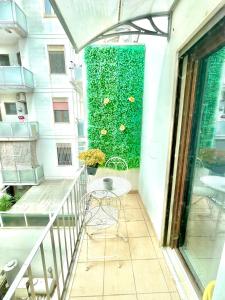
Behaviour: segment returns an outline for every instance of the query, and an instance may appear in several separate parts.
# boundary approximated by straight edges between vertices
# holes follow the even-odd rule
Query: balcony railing
[[[38,296],[46,297],[46,299],[61,299],[65,296],[65,292],[70,278],[71,272],[77,252],[81,236],[83,222],[84,218],[85,204],[82,197],[86,192],[87,177],[85,168],[81,168],[78,172],[67,193],[56,211],[49,216],[50,220],[24,262],[17,273],[6,294],[4,295],[3,300],[9,300],[17,296],[17,293],[21,295],[21,290],[26,291],[30,295],[31,299],[37,299]],[[10,214],[1,214],[0,220],[2,224],[5,222],[3,218],[8,219]],[[27,224],[29,215],[23,216],[17,216]],[[48,265],[52,265],[52,278],[48,274]],[[38,288],[36,281],[42,282],[41,292]],[[16,215],[11,216],[12,220]]]
[[[17,169],[10,170],[6,169],[1,169],[2,179],[3,183],[9,185],[37,185],[42,181],[44,180],[44,173],[43,168],[42,166],[38,166],[34,168],[24,169],[23,170]]]
[[[33,73],[27,69],[23,67],[19,66],[1,66],[0,69],[0,92],[2,89],[4,93],[5,90],[14,90],[20,92],[28,92],[33,90],[34,88],[34,82]]]
[[[27,25],[26,16],[22,10],[20,8],[14,1],[10,0],[5,0],[7,1],[0,1],[0,24],[1,28],[4,28],[10,30],[15,30],[20,36],[25,37],[27,34]]]
[[[0,141],[7,141],[18,140],[16,141],[25,140],[35,140],[38,138],[39,134],[38,122],[26,122],[22,123],[18,122],[0,122]]]

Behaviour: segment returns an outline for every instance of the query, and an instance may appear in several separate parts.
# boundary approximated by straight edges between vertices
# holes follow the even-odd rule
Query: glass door
[[[198,60],[195,87],[193,110],[191,116],[190,132],[187,149],[187,153],[185,176],[183,187],[179,233],[178,242],[177,246],[195,278],[200,288],[203,290],[209,282],[216,279],[219,264],[225,240],[225,46],[212,50],[206,55]]]
[[[169,186],[168,199],[173,194],[173,202],[171,208],[169,201],[167,211],[172,210],[171,227],[168,234],[170,247],[178,249],[200,289],[203,291],[209,282],[216,279],[225,239],[225,37],[224,33],[225,23],[225,18],[218,22],[205,36],[181,57],[178,86],[176,115],[181,115],[174,124],[173,152],[171,159],[171,181],[176,180]],[[171,219],[167,219],[165,224],[169,224]],[[182,111],[179,111],[178,107],[182,107]]]

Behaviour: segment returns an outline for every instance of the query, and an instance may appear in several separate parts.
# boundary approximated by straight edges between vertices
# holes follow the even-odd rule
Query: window
[[[9,55],[7,54],[0,54],[0,66],[10,66]]]
[[[68,100],[64,98],[53,98],[53,103],[54,117],[54,121],[57,123],[63,122],[65,123],[69,123],[69,113],[68,104]]]
[[[18,52],[16,53],[18,65],[22,66],[22,64],[20,52]]]
[[[59,143],[61,144],[57,144],[57,153],[58,161],[58,165],[72,165],[72,161],[71,148],[71,144],[67,143]]]
[[[65,72],[65,63],[64,50],[64,46],[48,46],[49,60],[50,68],[50,72],[53,74],[64,74]]]
[[[44,0],[44,12],[46,16],[56,16],[49,0]]]
[[[15,102],[11,102],[9,103],[5,103],[5,110],[7,115],[17,115],[17,111],[16,104]]]

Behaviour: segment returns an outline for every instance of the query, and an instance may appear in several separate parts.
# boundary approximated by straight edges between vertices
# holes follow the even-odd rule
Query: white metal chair
[[[88,246],[89,239],[100,238],[122,238],[126,243],[128,239],[121,234],[120,235],[119,228],[121,217],[121,213],[123,209],[120,198],[116,194],[111,191],[107,190],[97,190],[86,194],[84,200],[86,204],[85,214],[84,221],[84,228],[86,235],[87,246],[86,253],[87,263],[89,256],[88,252],[89,248],[89,244]],[[110,227],[114,230],[109,231]],[[86,268],[88,271],[89,267]]]
[[[115,156],[116,157],[112,157],[106,161],[105,166],[106,168],[110,168],[118,171],[128,171],[128,166],[127,162],[123,159],[119,157]]]

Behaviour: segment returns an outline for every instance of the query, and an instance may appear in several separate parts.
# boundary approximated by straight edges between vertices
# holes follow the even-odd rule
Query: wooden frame
[[[191,140],[193,117],[197,90],[198,76],[200,72],[202,59],[207,57],[212,52],[220,48],[225,45],[225,17],[220,21],[196,44],[190,49],[180,58],[182,63],[183,57],[187,56],[188,58],[186,77],[184,99],[184,103],[182,115],[182,124],[179,145],[179,151],[177,168],[176,173],[176,181],[175,186],[174,201],[172,209],[172,219],[171,232],[169,242],[170,247],[174,248],[178,248],[178,240],[180,235],[182,218],[184,211],[184,195],[186,183],[185,182],[187,174],[189,150]],[[174,133],[173,148],[178,142],[175,134]],[[172,183],[169,188],[168,195],[171,195]],[[175,153],[172,153],[171,161],[173,162]],[[180,88],[182,79],[179,79],[178,85]],[[173,172],[169,173],[173,176]],[[170,169],[173,169],[172,164]],[[179,98],[178,100],[178,106],[179,104]]]

